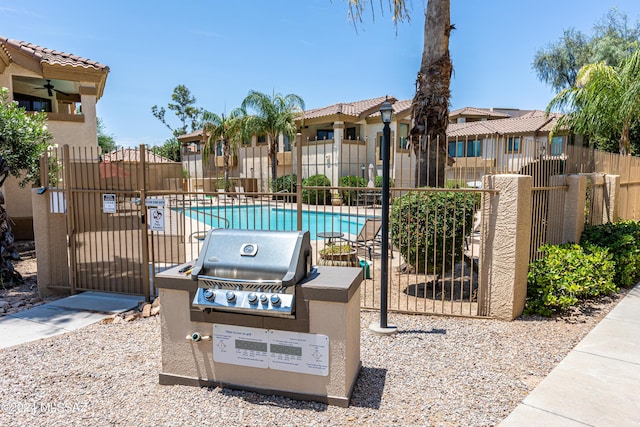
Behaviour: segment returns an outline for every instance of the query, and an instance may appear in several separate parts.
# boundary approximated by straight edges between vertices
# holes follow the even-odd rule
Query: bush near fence
[[[619,221],[617,222],[591,226],[587,225],[581,237],[581,245],[595,245],[608,248],[613,257],[615,264],[615,274],[614,281],[618,286],[627,287],[635,285],[640,279],[640,223],[636,221]]]
[[[455,263],[463,258],[464,238],[471,234],[474,215],[480,195],[468,192],[423,191],[409,193],[394,199],[390,217],[390,226],[392,242],[402,255],[407,263],[413,267],[418,273],[430,273],[450,272]]]
[[[331,192],[329,188],[326,189],[304,188],[302,192],[302,202],[307,204],[316,205],[326,205],[331,203]],[[331,181],[326,175],[320,174],[311,176],[303,181],[303,187],[331,187]]]
[[[357,205],[360,198],[360,190],[340,190],[342,200],[344,205],[350,206]],[[366,183],[365,179],[361,177],[353,175],[354,176],[345,176],[341,177],[340,182],[340,187],[365,187]]]
[[[640,224],[636,221],[619,221],[614,223],[586,226],[581,238],[581,244],[546,245],[539,248],[544,254],[543,258],[530,264],[525,314],[538,314],[546,316],[560,313],[582,300],[618,291],[617,286],[626,287],[632,286],[640,280]]]
[[[527,299],[524,311],[525,315],[537,314],[547,316],[560,313],[575,305],[581,300],[614,293],[618,290],[613,281],[615,266],[613,258],[606,248],[591,246],[586,249],[576,244],[564,244],[560,245],[543,245],[539,250],[544,253],[544,257],[530,264],[527,283]]]

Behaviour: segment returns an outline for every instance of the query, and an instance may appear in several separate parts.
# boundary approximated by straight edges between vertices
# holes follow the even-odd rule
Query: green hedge
[[[383,177],[380,175],[376,175],[374,179],[374,186],[381,189],[383,181]],[[389,188],[392,188],[393,186],[393,179],[391,178],[389,178]]]
[[[607,248],[612,255],[615,265],[615,272],[614,281],[618,286],[627,287],[635,285],[640,279],[640,223],[636,221],[618,221],[618,222],[592,226],[586,226],[581,238],[581,246],[588,246],[596,245],[602,247]]]
[[[443,267],[446,272],[450,271],[455,263],[462,259],[464,246],[463,238],[471,233],[475,210],[478,203],[478,195],[472,193],[435,191],[433,192],[411,192],[399,197],[394,200],[390,216],[390,228],[393,245],[398,249],[408,264],[412,266],[420,273],[440,273]]]
[[[315,205],[322,205],[331,204],[331,194],[330,189],[325,190],[321,189],[315,189],[303,188],[302,195],[302,199],[303,203]],[[303,181],[303,187],[311,186],[314,187],[330,187],[331,185],[329,178],[321,174],[317,175],[311,176]]]
[[[613,293],[618,290],[614,283],[613,278],[615,266],[611,255],[607,249],[591,246],[587,248],[574,244],[564,244],[562,245],[544,245],[540,249],[544,254],[543,258],[530,264],[527,283],[527,298],[524,311],[525,315],[536,314],[547,316],[559,313],[574,305],[580,300]]]
[[[366,182],[364,178],[357,176],[342,176],[340,180],[339,187],[366,187]],[[356,205],[359,199],[359,190],[340,190],[343,204],[350,206],[351,205]]]
[[[275,181],[274,189],[276,192],[285,191],[292,194],[296,193],[297,187],[297,174],[290,174],[288,175],[278,176]]]

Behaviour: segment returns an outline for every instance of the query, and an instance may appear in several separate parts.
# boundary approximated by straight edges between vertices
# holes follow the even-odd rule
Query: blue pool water
[[[185,209],[184,214],[188,217],[204,223],[213,228],[225,228],[290,231],[297,230],[297,216],[295,210],[263,206],[231,206],[226,205],[217,207],[194,207]],[[302,211],[302,225],[301,230],[309,230],[311,240],[317,240],[317,234],[323,232],[336,232],[358,234],[365,221],[365,217],[327,212]]]

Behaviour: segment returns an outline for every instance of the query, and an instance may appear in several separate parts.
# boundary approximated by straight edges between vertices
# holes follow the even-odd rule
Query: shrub
[[[575,244],[563,244],[561,245],[544,245],[540,249],[544,254],[543,258],[531,263],[527,279],[527,298],[524,312],[526,315],[537,314],[548,316],[559,313],[576,304],[579,300],[612,293],[618,291],[612,279],[615,267],[612,258],[607,249],[592,246],[587,249]]]
[[[394,200],[390,217],[390,226],[392,242],[404,257],[405,261],[416,269],[420,273],[431,273],[451,270],[454,264],[462,258],[464,246],[462,243],[465,236],[471,234],[474,214],[478,201],[478,195],[470,193],[433,191],[435,192],[410,192]]]
[[[378,188],[380,188],[382,187],[383,179],[381,175],[376,175],[374,179],[374,186]],[[390,176],[389,181],[389,188],[392,188],[393,186],[393,180]]]
[[[364,178],[357,176],[343,176],[340,180],[339,187],[366,187],[366,182]],[[343,204],[348,205],[354,205],[358,203],[359,197],[359,190],[341,190],[341,197],[342,195]]]
[[[305,188],[308,187],[330,187],[331,185],[329,178],[321,174],[317,175],[311,176],[303,181],[302,199],[303,203],[318,205],[331,204],[331,194],[330,189],[323,189]]]
[[[278,176],[275,181],[275,186],[273,187],[276,192],[280,192],[281,191],[291,193],[296,193],[297,185],[297,175],[293,174]]]
[[[591,226],[586,226],[581,238],[581,246],[587,246],[594,245],[607,248],[612,256],[615,263],[615,270],[614,283],[620,286],[625,287],[631,286],[637,283],[640,278],[640,224],[636,221],[618,221],[620,222]]]

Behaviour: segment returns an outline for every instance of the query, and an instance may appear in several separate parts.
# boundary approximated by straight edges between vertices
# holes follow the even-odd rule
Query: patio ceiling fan
[[[53,84],[51,84],[51,80],[47,79],[47,83],[45,84],[41,87],[37,87],[36,89],[47,89],[48,93],[49,96],[53,96],[54,91],[63,95],[68,96],[70,95],[66,93],[59,90],[55,88]]]

